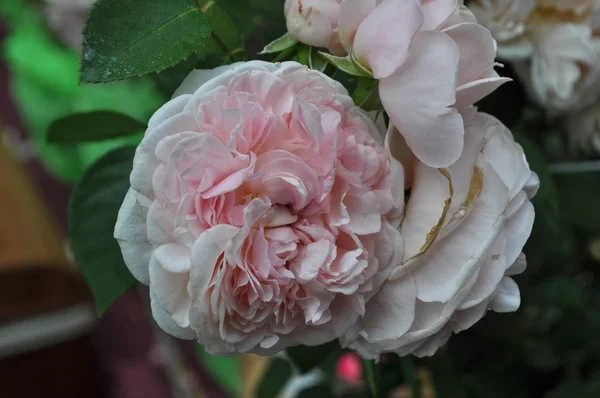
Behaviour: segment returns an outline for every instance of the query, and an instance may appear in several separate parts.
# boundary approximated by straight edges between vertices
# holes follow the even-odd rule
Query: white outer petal
[[[149,264],[153,249],[153,245],[148,241],[146,233],[146,221],[148,208],[140,203],[139,198],[146,205],[148,205],[149,200],[130,188],[119,211],[117,221],[115,226],[114,235],[120,246],[125,263],[135,278],[142,283],[146,285],[150,284],[149,273]]]

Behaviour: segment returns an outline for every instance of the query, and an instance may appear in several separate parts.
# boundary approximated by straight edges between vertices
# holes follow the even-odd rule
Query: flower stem
[[[215,31],[211,27],[211,37],[215,42],[221,49],[229,59],[232,63],[235,62],[233,55],[228,47]],[[199,0],[193,0],[196,6],[200,12],[205,13],[212,7],[215,5],[215,1],[211,0],[207,2],[201,7]]]
[[[421,395],[418,381],[415,375],[415,371],[411,357],[406,356],[401,358],[401,365],[406,385],[407,385],[411,392],[411,398],[420,398]]]
[[[563,174],[582,173],[595,172],[600,171],[600,161],[585,161],[583,162],[557,163],[551,164],[549,166],[551,172],[555,174]]]
[[[370,360],[363,360],[364,365],[365,373],[366,378],[371,394],[373,398],[380,398],[379,383],[379,367],[374,361]]]

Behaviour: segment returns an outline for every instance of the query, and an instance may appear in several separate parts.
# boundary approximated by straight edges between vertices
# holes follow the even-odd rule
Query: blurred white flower
[[[50,28],[54,30],[67,45],[76,49],[80,49],[82,41],[82,34],[87,16],[95,0],[47,0],[46,9],[46,17]]]
[[[533,99],[555,114],[582,108],[595,102],[600,84],[600,31],[598,27],[600,22],[598,0],[475,0],[471,8],[481,24],[489,28],[498,43],[498,55],[512,64]]]
[[[581,111],[570,114],[566,120],[566,127],[570,144],[572,150],[587,154],[600,154],[600,101]]]

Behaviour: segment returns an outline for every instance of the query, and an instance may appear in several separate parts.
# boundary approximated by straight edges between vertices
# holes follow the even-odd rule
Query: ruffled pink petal
[[[496,44],[489,30],[480,25],[472,23],[462,23],[443,30],[444,33],[454,40],[460,52],[460,56],[457,85],[459,86],[476,80],[487,74],[493,67],[496,55]]]
[[[431,232],[439,224],[440,220],[443,216],[444,207],[447,200],[451,198],[450,189],[450,184],[447,178],[436,169],[420,164],[415,168],[414,177],[415,184],[412,186],[410,199],[406,207],[405,215],[401,231],[404,238],[405,246],[405,261],[418,254],[426,243],[427,239]]]
[[[470,277],[477,268],[478,262],[496,240],[503,224],[503,215],[507,202],[508,193],[506,188],[499,177],[490,166],[482,170],[485,179],[478,204],[471,212],[468,218],[462,222],[460,226],[442,240],[435,242],[422,257],[422,262],[415,269],[415,280],[418,298],[427,302],[435,301],[444,302],[448,301],[462,285],[464,279]]]
[[[199,131],[199,127],[196,122],[195,115],[191,112],[181,112],[161,122],[154,127],[148,129],[144,138],[138,147],[133,162],[133,169],[130,178],[130,182],[133,189],[150,199],[154,201],[155,195],[152,186],[152,181],[154,172],[159,164],[155,154],[156,148],[160,141],[167,137],[183,132],[194,132]]]
[[[209,305],[204,302],[206,294],[215,274],[215,269],[219,264],[218,260],[222,255],[231,239],[238,233],[240,229],[230,225],[221,224],[203,232],[198,238],[194,244],[191,256],[192,266],[188,291],[194,302],[193,305],[198,308]]]
[[[435,30],[445,23],[452,15],[458,7],[458,0],[422,0],[421,5],[422,11],[424,15],[424,23],[420,30]]]
[[[197,91],[199,87],[200,87],[210,80],[220,76],[224,73],[232,70],[243,63],[239,62],[214,68],[209,70],[203,69],[195,69],[189,73],[174,93],[173,98],[183,97],[189,102],[191,95]],[[190,98],[186,96],[190,94]]]
[[[313,280],[318,276],[320,269],[324,268],[330,264],[332,260],[332,251],[336,249],[331,242],[326,240],[320,240],[306,246],[299,261],[295,262],[294,266],[292,270],[298,279],[303,284]]]
[[[524,253],[520,253],[515,262],[507,269],[506,274],[508,276],[512,276],[517,275],[522,273],[526,270],[527,266],[527,264],[526,257]]]
[[[472,105],[484,98],[506,83],[512,81],[512,79],[498,76],[496,72],[492,72],[497,76],[495,77],[486,78],[467,83],[461,86],[457,87],[455,108],[459,109],[464,108]]]
[[[354,41],[354,53],[358,61],[372,70],[375,78],[381,79],[390,76],[406,60],[413,37],[423,23],[423,17],[418,0],[398,1],[394,0],[385,0],[368,15],[358,29]]]
[[[202,198],[206,199],[222,195],[235,190],[253,174],[256,161],[256,155],[251,152],[248,166],[237,171],[231,174],[208,190],[202,193]]]
[[[493,311],[501,313],[516,311],[519,307],[521,301],[519,288],[512,278],[508,277],[503,278],[493,299],[490,303],[490,307]]]
[[[119,243],[125,264],[136,279],[145,284],[149,284],[149,276],[148,267],[153,248],[153,246],[148,240],[146,233],[146,221],[148,210],[150,204],[149,200],[130,188],[118,213],[117,222],[115,226],[114,236]]]
[[[408,277],[386,283],[380,290],[378,294],[369,302],[363,322],[365,326],[360,333],[361,337],[371,344],[376,344],[381,341],[396,339],[399,336],[401,336],[409,330],[413,322],[415,315],[415,311],[416,295],[414,282],[412,278]]]
[[[496,289],[503,277],[507,266],[507,259],[505,253],[505,236],[500,234],[488,252],[483,256],[478,274],[477,279],[473,287],[465,298],[463,302],[458,308],[458,310],[463,310],[471,308],[482,303],[484,300],[489,299]]]
[[[521,253],[526,242],[531,234],[535,216],[535,211],[531,202],[527,200],[521,207],[506,223],[504,227],[504,232],[506,235],[506,253],[508,264],[512,264],[516,261]]]
[[[443,330],[456,311],[458,307],[471,290],[474,285],[477,278],[477,271],[469,277],[465,278],[464,283],[455,295],[446,302],[424,302],[417,299],[415,310],[415,318],[409,331],[397,340],[391,349],[399,355],[406,355],[418,349],[420,346],[427,345],[430,337],[434,336],[441,331],[443,336],[447,333]],[[434,344],[432,348],[439,348],[439,344],[443,344],[446,340],[439,337],[435,339],[438,345]]]
[[[193,330],[190,326],[182,327],[176,323],[174,321],[171,315],[159,303],[155,293],[150,289],[150,302],[152,315],[156,322],[162,330],[171,335],[182,339],[191,340],[195,338],[195,334]]]
[[[152,129],[156,128],[159,124],[168,119],[182,112],[185,107],[192,97],[191,93],[185,95],[181,95],[165,104],[154,113],[148,122],[148,129]]]
[[[189,272],[191,268],[191,260],[190,258],[191,252],[188,247],[175,243],[168,243],[159,246],[155,251],[154,254],[158,262],[166,271],[174,273],[182,273]]]
[[[393,123],[404,137],[408,145],[422,162],[432,167],[446,167],[457,160],[462,151],[464,128],[462,117],[455,109],[451,108],[456,102],[456,84],[459,52],[454,42],[445,34],[438,32],[419,32],[415,37],[413,45],[414,49],[404,65],[391,76],[382,80],[380,84],[380,94],[382,102]]]
[[[376,0],[343,0],[340,10],[339,23],[339,38],[344,48],[348,53],[352,52],[355,36],[361,24],[365,19],[376,7]]]
[[[377,214],[378,205],[375,201],[377,197],[371,192],[363,194],[362,196],[350,196],[346,198],[345,203],[350,219],[348,223],[344,228],[357,234],[363,235],[375,233],[379,232],[381,228],[381,216]]]
[[[488,95],[510,79],[501,77],[493,70],[496,56],[496,43],[489,30],[475,23],[460,23],[442,31],[454,40],[460,51],[459,71],[457,85],[457,96],[456,107],[460,109],[471,105]]]
[[[150,283],[150,288],[156,296],[157,302],[166,312],[170,314],[174,322],[181,327],[185,328],[190,325],[189,314],[191,306],[191,299],[187,292],[187,286],[189,279],[189,273],[185,272],[181,273],[177,272],[171,272],[167,270],[168,264],[161,263],[159,259],[155,255],[151,258],[149,267]]]
[[[532,174],[523,150],[520,145],[516,144],[510,130],[494,117],[486,114],[479,114],[478,116],[486,125],[493,128],[488,128],[488,143],[483,151],[486,161],[490,163],[498,173],[509,190],[511,200],[516,194],[522,190]],[[490,137],[490,132],[493,132]]]

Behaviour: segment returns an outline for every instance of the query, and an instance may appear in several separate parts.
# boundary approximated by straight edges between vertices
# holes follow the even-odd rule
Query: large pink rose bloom
[[[521,147],[515,143],[509,130],[493,117],[481,113],[474,115],[464,115],[467,120],[463,153],[457,162],[445,169],[436,169],[414,160],[404,148],[401,136],[392,130],[388,138],[393,154],[405,163],[412,179],[411,191],[401,229],[405,245],[404,257],[379,291],[368,303],[365,315],[343,339],[343,343],[368,358],[377,358],[382,352],[394,352],[400,355],[413,354],[419,356],[432,355],[450,336],[470,327],[483,317],[488,310],[503,312],[515,311],[520,305],[519,289],[511,276],[522,272],[526,265],[522,249],[530,234],[534,219],[534,209],[529,199],[536,193],[539,183],[537,176],[530,169]]]
[[[267,355],[296,344],[317,345],[340,337],[364,314],[366,302],[378,289],[402,254],[401,238],[397,229],[403,206],[403,179],[400,165],[393,162],[381,143],[381,132],[372,120],[354,105],[343,86],[324,75],[293,62],[275,64],[256,61],[205,71],[195,71],[185,80],[175,97],[154,114],[134,159],[130,190],[121,208],[115,230],[127,266],[138,280],[149,285],[153,315],[161,328],[178,337],[198,339],[213,354],[259,353]]]
[[[478,23],[472,14],[463,4],[463,0],[344,0],[341,6],[339,20],[339,39],[348,54],[372,72],[375,78],[380,80],[379,90],[382,103],[391,120],[405,138],[408,145],[422,162],[433,167],[446,167],[455,162],[463,151],[464,122],[458,110],[470,106],[489,94],[509,79],[502,78],[494,71],[496,52],[496,44],[490,32]]]

